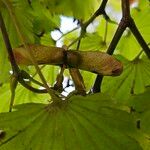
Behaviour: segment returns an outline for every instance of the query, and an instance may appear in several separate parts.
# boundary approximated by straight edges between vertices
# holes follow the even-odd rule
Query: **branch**
[[[25,80],[20,79],[19,82],[22,86],[31,91],[35,93],[43,94],[44,93],[48,93],[46,89],[37,89],[33,87],[24,81]]]
[[[106,45],[107,36],[108,30],[108,21],[106,19],[105,27],[105,31],[103,41]]]
[[[36,61],[39,65],[41,64],[61,65],[66,65],[67,68],[76,68],[93,72],[99,74],[106,75],[110,75],[114,76],[115,75],[119,75],[122,71],[122,64],[113,57],[103,52],[91,51],[77,51],[69,50],[71,51],[66,51],[62,48],[53,47],[40,45],[36,45],[31,44],[33,45],[28,45],[28,47],[32,48]],[[19,65],[34,65],[30,61],[27,54],[26,56],[25,53],[24,53],[26,49],[23,47],[18,47],[20,48],[16,48],[13,50],[15,55],[16,60]],[[89,62],[91,63],[86,63]]]
[[[130,13],[129,4],[129,0],[122,0],[122,18],[119,24],[115,34],[107,50],[107,53],[111,55],[113,54],[116,47],[123,33],[129,25],[131,20]]]
[[[106,3],[107,5],[108,0],[103,0],[100,6],[93,15],[94,16],[90,16],[92,17],[88,19],[90,20],[88,20],[82,24],[81,25],[81,29],[80,36],[71,43],[68,45],[68,49],[69,48],[78,41],[82,39],[84,36],[86,32],[86,29],[90,23],[92,23],[95,19],[97,17],[100,15],[103,15],[106,20],[107,18],[110,22],[110,20],[105,11]]]
[[[62,38],[67,35],[80,28],[79,26],[75,28],[61,35],[62,36],[58,39],[57,40],[57,41],[61,39]]]
[[[18,81],[25,87],[30,90],[37,93],[44,93],[48,92],[46,90],[42,90],[36,89],[27,84],[23,79],[21,75],[21,74],[20,70],[16,62],[13,52],[10,42],[6,29],[3,18],[1,12],[0,13],[0,26],[3,37],[5,43],[6,49],[7,50],[11,65],[13,71],[13,75],[12,75],[13,77],[11,81],[10,80],[11,87],[10,85],[11,89],[11,96],[10,105],[9,112],[11,112],[15,97],[15,90],[17,86]],[[35,83],[36,82],[37,84],[36,80],[33,79]]]
[[[102,92],[101,91],[101,84],[103,79],[103,75],[97,75],[97,76],[94,83],[93,88],[90,90],[94,93]]]
[[[124,18],[129,21],[130,15],[130,7],[129,0],[123,0],[121,1],[122,9],[122,18]]]
[[[122,0],[122,18],[116,31],[114,36],[113,37],[113,38],[107,50],[107,53],[111,55],[113,54],[116,47],[122,35],[129,23],[130,14],[129,5],[129,1],[127,0]],[[101,92],[101,86],[103,78],[103,75],[97,75],[92,91],[94,92],[92,93],[96,93]]]
[[[122,0],[122,18],[117,29],[115,34],[107,50],[107,53],[111,55],[113,54],[116,47],[123,33],[127,27],[129,27],[135,37],[143,49],[146,54],[147,54],[148,58],[150,58],[150,50],[147,43],[146,43],[144,39],[140,33],[136,25],[135,24],[135,23],[130,14],[130,9],[129,0]],[[100,89],[102,83],[103,77],[103,75],[97,75],[92,91],[94,92],[92,93],[96,93],[101,91],[101,87]]]
[[[1,11],[0,13],[0,26],[3,37],[5,44],[9,57],[13,72],[13,73],[18,79],[19,83],[20,83],[26,88],[36,93],[47,93],[47,90],[44,89],[44,90],[37,89],[32,87],[25,82],[23,77],[22,74],[22,70],[21,72],[16,62],[13,52],[10,42],[6,29],[3,18],[1,14]],[[33,81],[39,84],[40,83],[32,78],[32,82]],[[44,86],[41,84],[40,84],[40,85]],[[14,97],[13,94],[12,96]],[[30,78],[31,80],[31,77]]]
[[[138,42],[141,46],[143,50],[146,54],[148,57],[149,59],[150,57],[150,48],[149,48],[147,43],[145,41],[138,29],[133,19],[132,19],[130,24],[129,27],[133,34],[137,40]]]
[[[121,37],[127,26],[127,21],[128,20],[124,19],[124,15],[123,18],[122,18],[116,31],[114,36],[113,37],[113,38],[107,50],[107,53],[111,55],[113,54],[116,47]],[[93,93],[96,93],[101,92],[101,86],[103,78],[103,75],[97,75],[95,82],[93,86],[93,90],[92,88]]]
[[[99,15],[103,15],[106,16],[105,8],[108,1],[109,0],[103,0],[100,6],[90,19],[83,24],[82,26],[83,30],[85,30],[89,24],[95,20],[95,18],[99,16]]]
[[[20,70],[19,77],[22,81],[23,80],[28,79],[29,81],[34,83],[40,86],[44,87],[44,85],[40,82],[31,77],[26,71],[22,70]]]
[[[39,76],[44,85],[44,86],[48,92],[49,94],[53,99],[54,101],[56,97],[56,96],[49,86],[48,85],[45,78],[44,77],[36,61],[32,51],[28,46],[26,43],[26,41],[20,30],[19,22],[18,21],[15,15],[15,13],[13,9],[13,7],[10,0],[4,1],[6,0],[2,0],[2,1],[5,5],[8,10],[9,13],[15,27],[19,37],[22,43],[25,48],[30,60],[34,65],[35,69],[36,69]]]
[[[120,22],[115,34],[107,50],[107,53],[111,55],[113,54],[116,47],[121,37],[127,26],[123,19],[122,18],[121,22]]]

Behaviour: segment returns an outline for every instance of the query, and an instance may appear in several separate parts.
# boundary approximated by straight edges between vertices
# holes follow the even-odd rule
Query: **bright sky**
[[[67,32],[72,30],[73,29],[77,27],[77,22],[75,21],[74,23],[73,18],[69,17],[61,16],[61,26],[60,27],[61,33],[57,30],[56,30],[52,32],[51,31],[51,35],[54,40],[57,40],[62,36],[62,32],[63,33],[67,33]],[[58,41],[56,45],[59,47],[63,46],[62,45],[61,39],[60,41]]]
[[[61,33],[57,30],[51,32],[51,35],[54,40],[58,40],[62,35],[62,33],[65,33],[66,33],[72,30],[77,27],[77,21],[74,21],[73,18],[69,17],[61,16],[61,25],[60,27]],[[95,27],[98,26],[98,21],[95,21],[87,27],[87,32],[90,33],[94,32],[95,31]],[[56,45],[56,46],[61,47],[63,45],[61,41],[62,40],[59,40]]]

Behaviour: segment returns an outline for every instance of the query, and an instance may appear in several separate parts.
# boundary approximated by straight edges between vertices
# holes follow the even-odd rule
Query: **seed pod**
[[[123,69],[123,66],[121,62],[120,62],[112,56],[102,52],[96,51],[77,51],[68,51],[67,60],[69,67],[72,67],[77,68],[88,71],[99,74],[100,75],[109,76],[113,76],[120,75]]]
[[[65,51],[61,48],[55,47],[49,47],[41,45],[28,45],[30,51],[31,49],[32,51],[37,63],[40,65],[41,64],[46,64],[59,65],[63,64],[64,60],[63,61],[64,56],[63,51]],[[13,49],[15,57],[16,60],[19,65],[32,65],[32,61],[30,60],[26,49],[22,46],[21,46],[17,48],[15,48]]]
[[[29,49],[32,49],[32,51],[36,60],[39,65],[42,64],[60,65],[64,64],[68,67],[71,68],[75,68],[84,70],[99,74],[100,75],[109,76],[113,76],[120,75],[123,69],[122,63],[120,62],[112,56],[102,52],[96,51],[66,51],[62,48],[53,47],[49,47],[40,45],[29,45]],[[14,49],[14,53],[17,63],[21,65],[33,65],[27,54],[27,52],[25,48],[21,46],[22,47],[16,48]]]
[[[85,87],[83,78],[80,73],[78,69],[74,68],[70,68],[69,71],[73,81],[74,81],[75,87],[76,91],[77,89],[78,94],[82,95],[86,95],[86,88]]]

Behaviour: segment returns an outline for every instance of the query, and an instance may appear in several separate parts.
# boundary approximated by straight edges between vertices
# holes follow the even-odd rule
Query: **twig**
[[[3,19],[1,12],[0,13],[0,26],[3,37],[5,44],[9,57],[11,64],[13,72],[13,73],[17,74],[19,72],[19,68],[15,60],[15,59],[12,49],[9,39],[6,29]]]
[[[47,93],[47,90],[45,89],[37,89],[33,87],[27,83],[23,80],[19,80],[19,84],[20,82],[21,84],[22,85],[29,90],[35,93],[44,94],[42,93]]]
[[[103,76],[101,75],[97,75],[97,76],[94,83],[93,88],[91,90],[93,93],[97,93],[101,91],[101,86],[100,86],[102,82],[103,78]]]
[[[134,59],[135,60],[139,58],[144,51],[143,52],[143,48],[139,53]],[[149,47],[150,43],[147,44]]]
[[[12,74],[10,80],[10,85],[11,95],[9,108],[9,112],[13,111],[12,110],[13,104],[14,104],[15,96],[15,91],[18,84],[18,76],[14,74]]]
[[[150,57],[150,48],[149,48],[147,43],[145,41],[138,29],[136,25],[135,24],[134,20],[130,20],[133,22],[131,22],[129,27],[134,35],[138,42],[141,46],[142,47],[144,52],[145,52],[149,59]]]
[[[78,41],[82,39],[84,36],[86,32],[86,29],[90,23],[92,23],[96,18],[97,17],[100,15],[103,15],[106,20],[106,17],[109,21],[110,20],[105,11],[106,3],[107,5],[108,0],[103,0],[100,6],[93,15],[94,16],[90,16],[92,17],[88,19],[90,20],[88,20],[82,24],[81,25],[81,29],[80,36],[71,43],[68,45],[68,49],[69,48]]]
[[[83,24],[83,30],[85,30],[89,24],[95,20],[95,18],[99,16],[100,15],[106,15],[105,8],[108,1],[109,0],[103,0],[100,6],[91,18]]]
[[[69,68],[69,72],[71,76],[75,86],[75,90],[76,90],[78,94],[85,96],[86,94],[86,90],[83,78],[80,72],[77,68]],[[78,50],[80,46],[80,39],[78,42],[77,49],[75,50]],[[65,50],[68,50],[68,47],[64,47]]]
[[[139,58],[143,52],[143,50],[141,50],[138,54],[133,60],[135,60],[139,59]]]
[[[107,53],[111,55],[113,54],[116,47],[123,33],[128,26],[132,32],[143,49],[145,53],[146,53],[149,58],[150,58],[150,50],[148,46],[143,38],[135,24],[133,19],[132,18],[130,14],[130,11],[129,0],[122,0],[122,18],[117,29],[115,34],[107,50]],[[101,90],[101,86],[103,78],[103,76],[101,75],[97,75],[92,91],[95,93],[100,92]]]
[[[31,81],[36,84],[43,87],[45,86],[40,82],[31,77],[26,71],[22,70],[21,70],[19,74],[19,76],[21,80],[28,79],[30,81]]]
[[[61,39],[62,38],[67,35],[80,28],[81,27],[77,27],[71,30],[66,33],[65,33],[58,39],[57,40],[57,41]]]
[[[129,21],[130,16],[131,18],[130,13],[130,7],[129,0],[123,0],[121,1],[122,11],[122,19],[123,17],[126,21],[127,20],[128,23]]]
[[[42,65],[40,68],[40,70],[44,69],[46,65]],[[34,77],[37,75],[37,69],[34,74],[31,76]]]
[[[121,22],[120,22],[115,34],[113,37],[113,38],[107,50],[107,53],[111,55],[113,54],[116,47],[121,37],[127,26],[125,22],[124,23],[124,19],[122,19]]]
[[[82,38],[81,34],[78,38],[77,38],[67,46],[69,48]]]
[[[3,19],[2,14],[1,16],[1,11],[0,13],[0,25],[1,31],[3,35],[3,38],[5,42],[6,47],[10,60],[13,71],[14,77],[15,75],[17,79],[18,77],[18,80],[23,86],[32,91],[38,93],[46,93],[48,92],[44,89],[45,90],[36,89],[27,84],[24,80],[24,78],[21,71],[20,70],[15,60],[15,59],[12,49],[8,35],[6,29]],[[13,93],[12,98],[14,98],[14,94]],[[35,83],[36,82],[37,84],[37,82],[33,79],[32,81],[34,80]],[[39,83],[38,81],[38,85]],[[42,85],[41,83],[40,85]]]
[[[76,50],[79,50],[81,42],[81,38],[78,42]]]
[[[105,25],[105,29],[104,38],[103,42],[106,43],[107,36],[108,30],[108,21],[106,19]]]
[[[56,97],[56,101],[57,100],[56,96],[52,90],[51,90],[46,81],[46,80],[43,75],[39,67],[38,66],[38,65],[32,51],[28,46],[25,41],[25,38],[23,37],[18,24],[19,24],[17,19],[16,18],[14,14],[15,14],[13,11],[13,9],[10,1],[8,0],[7,1],[3,0],[3,2],[6,6],[8,10],[13,22],[19,37],[24,46],[27,51],[31,61],[34,65],[34,66],[36,69],[40,78],[44,85],[44,86],[49,94],[53,99],[54,101]]]
[[[11,86],[10,85],[11,89],[11,96],[10,103],[9,112],[11,112],[15,97],[15,92],[17,85],[18,81],[17,80],[18,72],[19,74],[20,70],[15,60],[15,59],[12,49],[9,39],[6,29],[3,18],[1,12],[0,13],[0,26],[3,37],[7,51],[10,61],[13,72],[13,75],[11,75],[15,77],[10,81],[11,83],[10,82]]]
[[[114,35],[112,40],[107,50],[107,53],[111,55],[113,54],[116,47],[121,37],[127,26],[125,22],[124,24],[124,19],[122,19],[116,31],[115,35]],[[103,78],[103,76],[101,75],[97,75],[95,82],[93,86],[93,90],[92,88],[93,93],[96,93],[101,92],[101,86]]]

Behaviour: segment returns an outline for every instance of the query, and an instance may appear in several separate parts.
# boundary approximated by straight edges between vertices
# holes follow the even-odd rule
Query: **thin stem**
[[[86,29],[90,23],[92,23],[95,19],[97,17],[100,15],[104,15],[105,18],[109,18],[106,13],[105,10],[106,5],[108,1],[109,0],[103,0],[100,6],[96,11],[91,17],[92,18],[88,18],[90,19],[88,20],[81,25],[81,29],[80,36],[72,42],[70,42],[72,43],[68,45],[68,49],[69,48],[78,41],[82,39],[84,36],[86,32]]]
[[[57,91],[62,92],[63,90],[63,84],[64,76],[63,75],[66,68],[66,67],[64,64],[61,68],[60,72],[58,73],[56,79],[56,83],[54,85],[53,89]]]
[[[107,22],[112,23],[117,25],[119,24],[115,21],[110,19],[110,18],[106,13],[104,10],[103,15],[104,18]]]
[[[61,39],[62,38],[67,35],[80,28],[81,27],[77,27],[71,30],[66,33],[63,34],[57,41]]]
[[[103,76],[101,75],[97,75],[97,76],[94,83],[93,87],[91,91],[94,93],[96,93],[101,92],[101,86],[100,86],[102,82],[103,78]]]
[[[129,26],[130,16],[129,1],[130,0],[122,0],[122,18],[116,31],[114,36],[113,37],[113,38],[107,50],[107,53],[111,55],[113,54],[116,47],[122,35],[126,28],[127,27]],[[103,78],[103,76],[101,75],[97,75],[92,91],[94,92],[92,93],[97,93],[101,91],[101,86]]]
[[[109,0],[103,0],[100,6],[91,18],[83,24],[84,28],[87,28],[88,25],[95,20],[95,18],[99,16],[100,15],[105,14],[104,11],[105,13],[105,8],[108,1]]]
[[[121,37],[127,26],[124,22],[124,20],[121,20],[121,21],[116,31],[115,35],[114,35],[112,40],[107,50],[107,53],[111,55],[113,54],[116,47]]]
[[[11,112],[14,102],[15,98],[15,91],[17,87],[18,83],[18,75],[12,74],[10,80],[10,84],[11,96],[9,108],[9,112]]]
[[[116,47],[121,37],[127,26],[124,22],[124,20],[121,20],[121,21],[116,31],[115,35],[114,35],[112,40],[107,50],[107,53],[111,55],[113,54]],[[97,75],[93,88],[92,92],[93,91],[95,93],[97,93],[101,91],[101,87],[100,89],[103,78],[103,76],[101,75]]]
[[[11,65],[12,67],[13,73],[16,78],[16,84],[17,82],[17,80],[25,87],[30,90],[37,93],[47,93],[47,90],[43,89],[45,90],[42,90],[36,89],[27,84],[23,79],[20,73],[21,73],[19,68],[15,60],[15,59],[12,49],[8,35],[6,29],[1,12],[0,13],[0,26],[4,41],[5,41],[6,48],[9,56]],[[10,103],[9,112],[12,110],[13,102],[14,104],[15,95],[15,91],[16,87],[14,86],[12,87],[11,88],[11,99]],[[17,86],[17,84],[15,85]]]
[[[47,65],[42,65],[40,68],[40,70],[45,69],[43,68]],[[37,69],[34,74],[31,76],[34,77],[37,75]]]
[[[122,0],[122,4],[121,2],[122,6],[122,14],[123,18],[126,18],[128,20],[130,17],[130,7],[129,0]]]
[[[143,51],[142,49],[139,53],[133,60],[139,59],[139,58],[143,52]]]
[[[135,60],[139,58],[142,54],[144,52],[143,49],[139,52],[139,54],[133,59]],[[149,47],[150,43],[147,44]]]
[[[8,54],[12,68],[13,72],[13,76],[12,74],[13,77],[10,82],[12,83],[10,83],[11,87],[10,85],[11,89],[11,96],[10,103],[9,112],[11,112],[15,97],[15,90],[17,86],[18,81],[17,80],[17,76],[20,71],[20,70],[15,60],[15,59],[12,49],[9,39],[6,29],[3,18],[1,12],[0,13],[0,26],[3,37],[5,44]]]
[[[78,42],[76,50],[79,50],[81,42],[81,38]]]
[[[28,53],[29,57],[31,61],[34,65],[42,82],[43,82],[44,86],[52,98],[54,97],[55,100],[55,95],[53,91],[51,90],[46,81],[46,80],[43,75],[39,67],[38,66],[38,65],[32,51],[33,50],[29,48],[25,41],[26,41],[24,37],[23,37],[21,32],[19,26],[18,20],[16,18],[14,14],[15,14],[13,11],[13,9],[9,0],[5,1],[6,0],[3,0],[3,2],[6,6],[8,9],[8,10],[13,22],[18,34],[20,39]]]
[[[40,86],[44,87],[44,85],[30,76],[28,73],[23,70],[21,70],[19,76],[22,80],[27,79],[30,81],[31,81],[36,84]]]
[[[20,79],[19,82],[20,84],[29,90],[35,93],[43,94],[44,93],[48,93],[46,89],[37,89],[33,87],[24,81],[25,80]]]
[[[129,24],[131,25],[129,26],[131,30],[138,42],[141,46],[142,47],[144,52],[147,54],[148,58],[150,58],[150,48],[149,48],[147,43],[145,41],[138,29],[136,25],[135,24],[134,20],[131,20],[133,21]]]
[[[12,110],[15,98],[15,91],[13,91],[12,93],[11,91],[11,96],[9,108],[9,112],[13,111]]]
[[[105,28],[104,39],[104,43],[106,43],[107,36],[108,30],[108,21],[106,19]]]
[[[67,46],[69,48],[77,42],[83,37],[80,36],[77,38]]]
[[[3,37],[5,44],[9,57],[11,64],[13,72],[14,73],[18,73],[19,72],[19,68],[15,60],[15,59],[12,49],[9,39],[6,29],[3,18],[1,12],[0,13],[0,26]]]

